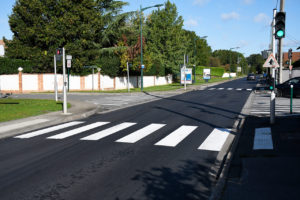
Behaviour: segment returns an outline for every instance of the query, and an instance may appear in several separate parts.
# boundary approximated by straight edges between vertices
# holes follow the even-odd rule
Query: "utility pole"
[[[186,91],[186,56],[184,53],[184,88]]]
[[[58,94],[57,79],[56,64],[56,57],[54,54],[54,84],[55,96],[55,100],[57,103],[58,99]]]
[[[278,51],[279,63],[280,67],[279,68],[279,83],[281,84],[283,81],[282,75],[283,61],[283,55],[282,50],[283,42],[283,38],[280,38],[279,41],[279,53]],[[280,0],[280,12],[283,12],[284,10],[284,8],[285,0]]]

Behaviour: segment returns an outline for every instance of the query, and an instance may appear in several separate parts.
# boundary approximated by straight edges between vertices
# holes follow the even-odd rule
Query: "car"
[[[255,74],[251,73],[249,73],[247,77],[247,80],[256,80],[256,78]]]
[[[290,97],[291,91],[291,85],[293,85],[293,97],[295,97],[300,96],[300,77],[295,77],[293,78],[288,80],[281,84],[276,85],[276,90],[277,90],[276,94],[278,97],[282,97],[286,96]]]

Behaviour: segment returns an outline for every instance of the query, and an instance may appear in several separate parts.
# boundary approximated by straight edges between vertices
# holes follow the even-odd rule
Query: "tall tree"
[[[99,50],[100,48],[112,46],[118,42],[116,40],[118,32],[118,28],[124,24],[125,15],[118,15],[122,7],[125,3],[120,1],[110,0],[17,0],[13,8],[13,12],[9,17],[9,22],[13,35],[12,41],[6,41],[8,47],[7,52],[8,57],[33,60],[36,64],[35,72],[52,72],[53,55],[57,47],[65,47],[67,54],[73,55],[72,66],[72,71],[76,73],[83,73],[83,66],[93,64],[100,57]]]
[[[183,21],[182,17],[178,15],[177,9],[175,4],[173,4],[169,1],[167,1],[163,9],[155,10],[148,18],[146,22],[147,26],[145,29],[146,33],[146,44],[148,47],[148,51],[152,53],[148,56],[152,56],[153,63],[156,65],[150,66],[156,68],[165,69],[166,73],[174,73],[179,72],[179,65],[183,63],[183,57],[185,50],[184,42]]]
[[[263,69],[262,65],[264,64],[264,60],[261,54],[251,54],[247,59],[248,62],[251,66],[251,71],[253,72],[262,73]]]

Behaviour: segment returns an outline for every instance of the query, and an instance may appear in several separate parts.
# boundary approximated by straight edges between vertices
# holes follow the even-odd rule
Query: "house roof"
[[[300,60],[300,52],[293,52],[292,55],[292,63],[296,61]],[[287,61],[289,61],[288,56],[288,52],[284,52],[283,55],[283,65],[284,67],[288,67]]]

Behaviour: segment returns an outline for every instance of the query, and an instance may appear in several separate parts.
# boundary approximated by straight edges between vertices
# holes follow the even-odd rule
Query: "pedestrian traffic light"
[[[56,51],[56,60],[60,61],[63,53],[63,49],[61,48],[57,48]]]
[[[284,12],[278,12],[275,17],[275,37],[276,39],[280,39],[285,37],[285,23],[286,13]]]
[[[288,59],[292,59],[292,49],[289,49],[288,54]]]

